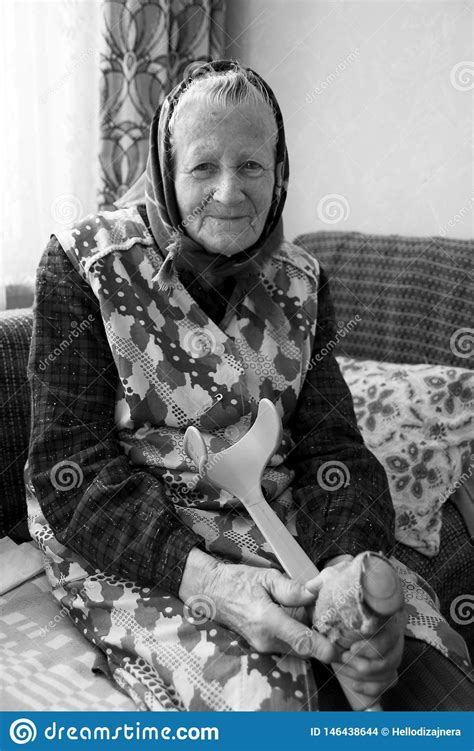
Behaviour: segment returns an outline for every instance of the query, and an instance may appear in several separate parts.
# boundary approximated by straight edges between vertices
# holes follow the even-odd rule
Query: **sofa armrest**
[[[26,506],[23,476],[23,468],[27,457],[30,427],[30,393],[27,378],[27,367],[33,320],[32,309],[19,309],[0,312],[0,536],[8,535],[19,541],[25,539],[26,527]]]
[[[474,541],[474,474],[472,474],[467,479],[465,483],[460,486],[450,497],[450,501],[455,505],[463,519],[470,538]]]

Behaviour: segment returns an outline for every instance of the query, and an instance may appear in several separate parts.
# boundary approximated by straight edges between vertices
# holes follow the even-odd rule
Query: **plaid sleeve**
[[[53,236],[42,257],[37,274],[33,333],[28,366],[28,372],[32,401],[32,426],[28,459],[32,481],[42,510],[60,542],[75,550],[91,564],[107,573],[135,581],[143,585],[164,587],[174,594],[178,593],[184,566],[189,551],[203,541],[180,521],[164,491],[160,477],[152,469],[132,468],[119,444],[114,422],[115,395],[118,375],[106,337],[97,301],[90,288],[80,277]]]
[[[385,470],[365,445],[357,424],[350,391],[342,376],[337,362],[331,351],[336,342],[335,316],[327,278],[322,268],[318,298],[318,320],[311,367],[305,380],[291,424],[291,433],[296,445],[290,456],[291,464],[296,473],[292,489],[297,509],[296,524],[299,542],[318,567],[330,558],[342,554],[356,555],[365,550],[389,552],[394,544],[394,512]]]

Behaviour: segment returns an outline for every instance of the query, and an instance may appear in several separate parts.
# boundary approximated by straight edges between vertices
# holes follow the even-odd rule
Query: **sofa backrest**
[[[319,260],[327,275],[334,305],[339,334],[334,353],[357,358],[409,363],[435,363],[474,369],[473,337],[474,333],[474,241],[439,238],[412,238],[394,235],[390,236],[343,232],[320,232],[301,235],[294,242],[305,247]]]

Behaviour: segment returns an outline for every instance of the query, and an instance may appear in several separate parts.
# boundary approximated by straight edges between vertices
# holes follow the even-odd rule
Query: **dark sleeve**
[[[114,422],[115,397],[118,375],[106,337],[97,300],[89,286],[76,271],[54,236],[45,250],[37,272],[33,333],[28,368],[32,402],[32,425],[28,459],[32,481],[42,510],[59,541],[83,556],[89,563],[107,573],[135,581],[142,585],[163,587],[174,594],[178,592],[187,555],[202,539],[182,523],[174,511],[172,502],[166,497],[160,477],[152,469],[132,467],[119,444]]]
[[[296,473],[292,491],[297,507],[296,525],[300,544],[318,567],[329,558],[343,554],[355,555],[366,550],[390,552],[394,544],[394,511],[385,470],[365,444],[357,425],[351,394],[332,351],[337,340],[334,312],[327,278],[322,268],[318,298],[318,320],[311,367],[305,380],[290,427],[296,445],[290,456],[290,463]]]

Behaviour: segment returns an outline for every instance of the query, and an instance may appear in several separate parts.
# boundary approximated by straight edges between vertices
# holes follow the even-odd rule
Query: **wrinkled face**
[[[264,106],[244,105],[225,107],[211,104],[199,97],[190,97],[188,102],[184,102],[176,121],[173,134],[175,190],[182,223],[188,235],[204,247],[208,252],[230,256],[252,246],[261,235],[270,206],[274,187],[276,125],[271,113]]]

